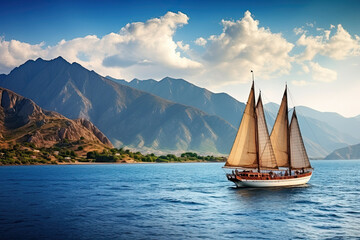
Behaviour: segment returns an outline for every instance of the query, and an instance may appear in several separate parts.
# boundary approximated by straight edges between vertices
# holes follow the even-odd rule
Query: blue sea
[[[289,188],[256,189],[252,188],[235,189],[233,183],[228,181],[221,167],[224,163],[137,164],[125,164],[41,166],[12,166],[0,167],[0,239],[7,239],[356,239],[360,239],[360,161],[325,161],[311,161],[315,171],[309,184],[301,187]]]

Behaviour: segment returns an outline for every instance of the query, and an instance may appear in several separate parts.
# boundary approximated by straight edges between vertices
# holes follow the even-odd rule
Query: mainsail
[[[294,109],[290,126],[290,139],[291,167],[293,169],[311,168],[311,165],[308,158],[301,134],[298,122],[296,112],[294,107]]]
[[[250,168],[258,168],[257,158],[256,131],[255,103],[254,81],[252,86],[247,103],[235,140],[225,166],[239,167]]]
[[[259,160],[260,168],[265,169],[278,169],[272,145],[270,139],[266,122],[264,112],[261,96],[260,92],[256,108],[257,127],[258,131],[258,137],[257,141],[258,141]]]
[[[273,148],[275,155],[276,160],[279,167],[289,167],[289,140],[288,142],[289,136],[288,112],[287,97],[287,89],[286,87],[282,100],[276,120],[270,137]]]

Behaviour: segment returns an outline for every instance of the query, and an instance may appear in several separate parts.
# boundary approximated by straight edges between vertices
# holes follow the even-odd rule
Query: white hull
[[[261,188],[268,187],[272,187],[291,186],[302,185],[307,183],[310,179],[312,175],[312,174],[309,176],[307,176],[299,178],[283,179],[265,180],[248,180],[246,179],[234,181],[237,187],[257,187]]]

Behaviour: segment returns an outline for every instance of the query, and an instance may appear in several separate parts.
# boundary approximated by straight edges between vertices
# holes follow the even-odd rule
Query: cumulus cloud
[[[288,74],[291,70],[294,62],[300,65],[302,73],[311,74],[315,81],[325,82],[334,81],[337,77],[337,73],[312,61],[317,54],[335,59],[343,59],[349,56],[360,56],[360,39],[357,35],[351,36],[340,24],[336,27],[331,24],[329,29],[318,28],[317,35],[311,36],[305,27],[313,28],[315,24],[307,24],[300,28],[294,28],[294,33],[300,36],[296,44],[306,49],[298,55],[291,54],[294,45],[286,40],[280,33],[274,33],[268,28],[261,27],[259,21],[254,19],[248,10],[241,19],[234,21],[221,20],[222,30],[217,34],[199,37],[189,44],[183,41],[174,41],[175,31],[184,25],[188,24],[189,18],[186,14],[170,12],[158,18],[153,18],[143,22],[135,22],[126,24],[120,31],[100,37],[93,35],[67,40],[62,40],[53,46],[47,46],[43,43],[33,45],[15,40],[8,41],[0,37],[0,72],[8,72],[13,68],[30,59],[41,57],[45,59],[50,59],[61,56],[70,62],[76,62],[103,75],[110,75],[117,78],[161,78],[165,76],[183,77],[190,79],[204,79],[208,85],[223,85],[250,81],[250,69],[255,71],[256,76],[263,79],[268,79]],[[204,47],[197,52],[191,48],[192,43]],[[305,85],[303,81],[295,81],[294,84]]]
[[[303,80],[294,80],[291,82],[293,85],[300,86],[306,86],[311,85],[311,83],[307,81]]]
[[[329,30],[323,30],[321,35],[311,36],[307,36],[305,32],[297,41],[297,45],[301,46],[305,46],[305,50],[301,55],[300,53],[299,59],[303,61],[306,60],[312,60],[317,54],[324,56],[329,57],[336,60],[340,60],[350,56],[360,56],[360,38],[356,35],[353,37],[339,24],[335,33],[330,37],[333,28],[334,30],[334,26],[332,24]]]
[[[213,78],[218,79],[222,83],[241,82],[245,82],[249,80],[249,73],[250,69],[254,70],[259,77],[266,78],[286,74],[290,71],[292,59],[289,54],[294,45],[290,43],[278,33],[273,33],[268,29],[259,26],[259,21],[253,19],[250,12],[246,11],[242,19],[235,21],[228,21],[222,20],[223,32],[218,35],[213,35],[209,37],[206,45],[206,49],[203,58],[208,70],[207,74]]]
[[[178,40],[177,45],[181,50],[185,52],[189,50],[190,50],[190,48],[189,44],[184,44],[183,41],[179,41]]]
[[[337,78],[337,74],[336,72],[332,70],[321,66],[318,63],[312,62],[309,63],[310,66],[313,80],[320,82],[331,82],[336,80]]]
[[[117,33],[111,33],[101,38],[92,35],[67,41],[63,40],[54,46],[45,47],[43,43],[36,45],[32,45],[14,40],[8,41],[0,38],[0,69],[6,72],[29,59],[40,57],[47,59],[54,58],[58,56],[62,56],[70,62],[77,62],[90,69],[92,69],[104,75],[110,75],[130,79],[134,77],[162,77],[167,73],[182,73],[185,75],[188,73],[195,73],[202,69],[202,64],[181,55],[180,50],[185,51],[189,49],[189,45],[174,41],[173,37],[176,29],[188,23],[188,16],[180,12],[177,13],[170,12],[159,18],[154,18],[144,22],[129,23]]]
[[[306,73],[309,73],[310,71],[308,66],[304,64],[301,65],[303,66],[301,66],[303,71]]]
[[[6,72],[7,71],[29,59],[36,58],[39,54],[43,54],[44,50],[43,49],[44,43],[33,45],[15,40],[7,41],[3,38],[0,37],[0,71]]]
[[[207,40],[201,37],[200,37],[195,40],[195,44],[201,46],[205,46],[207,42]]]

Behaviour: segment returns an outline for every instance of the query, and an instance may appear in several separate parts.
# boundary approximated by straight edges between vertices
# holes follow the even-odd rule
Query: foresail
[[[255,120],[255,104],[254,87],[254,83],[253,84],[249,96],[245,110],[242,118],[241,123],[229,156],[225,166],[241,167],[248,168],[257,168],[256,149],[255,131],[256,125]]]
[[[288,125],[288,118],[287,95],[287,91],[285,88],[285,90],[281,104],[279,110],[273,129],[270,137],[278,167],[288,167],[289,165],[288,154]]]
[[[312,168],[308,158],[301,134],[297,118],[295,108],[294,110],[290,126],[290,139],[291,165],[292,169]]]
[[[258,128],[258,143],[260,168],[263,169],[278,169],[277,164],[275,157],[268,130],[265,118],[261,96],[260,94],[257,104],[256,108],[256,112]]]

